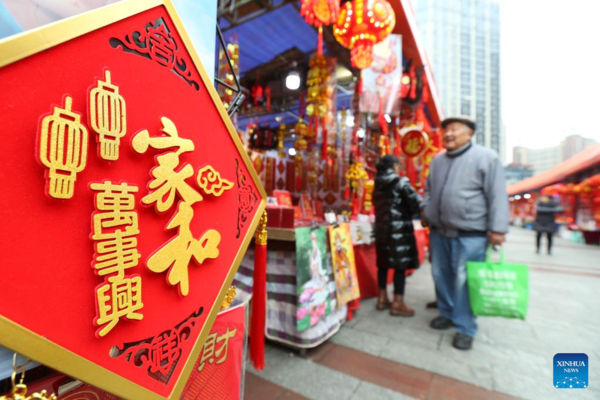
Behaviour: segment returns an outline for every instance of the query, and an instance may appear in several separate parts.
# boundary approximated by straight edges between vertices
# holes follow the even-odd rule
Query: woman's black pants
[[[549,232],[546,232],[548,244],[547,245],[548,252],[552,251],[553,237],[553,233]],[[537,232],[536,240],[537,250],[539,251],[541,247],[541,241],[543,233],[544,232]]]
[[[404,293],[406,279],[405,272],[406,271],[397,269],[394,272],[394,277],[393,281],[394,285],[394,295],[403,295]],[[380,289],[385,289],[387,286],[387,282],[388,268],[378,267],[378,285]]]

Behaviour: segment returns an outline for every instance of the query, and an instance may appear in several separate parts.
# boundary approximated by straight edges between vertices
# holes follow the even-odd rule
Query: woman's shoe
[[[390,314],[393,316],[399,316],[410,317],[414,315],[414,310],[406,305],[403,300],[403,295],[395,295],[390,307]]]
[[[378,310],[384,310],[388,308],[390,308],[391,304],[389,298],[388,298],[386,289],[379,289],[379,294],[377,303],[376,308]]]

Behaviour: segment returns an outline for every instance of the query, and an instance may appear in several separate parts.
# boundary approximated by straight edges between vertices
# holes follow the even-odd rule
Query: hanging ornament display
[[[309,63],[310,68],[308,72],[307,81],[307,103],[306,112],[310,119],[308,134],[309,139],[316,139],[319,132],[319,127],[322,134],[322,140],[321,159],[326,160],[329,140],[329,132],[335,129],[335,120],[333,117],[335,110],[335,88],[336,84],[335,73],[335,60],[324,56],[317,53],[312,56]]]
[[[351,51],[351,63],[355,68],[362,69],[369,67],[373,59],[373,46],[386,38],[392,31],[396,23],[394,10],[386,0],[354,0],[343,4],[341,8],[339,17],[334,27],[334,34],[338,42]]]
[[[232,87],[236,86],[234,75],[239,75],[239,45],[237,39],[232,37],[226,47],[226,50],[229,55],[233,69],[232,71],[226,58],[225,50],[221,49],[219,52],[218,71],[218,75],[224,83]],[[228,109],[235,97],[233,90],[223,85],[218,85],[218,93],[226,109]]]

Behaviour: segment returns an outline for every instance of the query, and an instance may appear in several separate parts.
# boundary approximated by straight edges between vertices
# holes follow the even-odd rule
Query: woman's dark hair
[[[387,155],[383,157],[382,157],[376,166],[377,171],[379,174],[383,173],[389,169],[391,169],[396,165],[400,163],[399,159],[396,156],[392,155]]]

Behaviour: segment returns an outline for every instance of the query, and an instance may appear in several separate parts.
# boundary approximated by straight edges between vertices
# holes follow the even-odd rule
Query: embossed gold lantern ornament
[[[46,176],[47,180],[46,192],[49,196],[59,199],[69,199],[73,197],[76,174],[82,171],[86,165],[88,141],[88,131],[81,122],[81,115],[71,110],[73,99],[69,96],[65,96],[65,108],[55,107],[52,114],[45,117],[42,121],[40,130],[39,151],[39,158],[42,164],[49,169]]]
[[[391,33],[396,23],[394,10],[386,0],[354,0],[343,4],[340,11],[340,14],[333,30],[336,38],[339,43],[350,50],[351,54],[351,63],[355,68],[362,69],[369,67],[373,59],[373,46],[382,41]]]
[[[105,160],[114,161],[118,159],[119,153],[120,139],[126,134],[126,107],[124,99],[119,93],[119,87],[111,83],[111,74],[109,70],[105,70],[105,81],[98,80],[97,87],[90,91],[89,102],[89,114],[90,124],[92,128],[99,136],[99,156]]]

